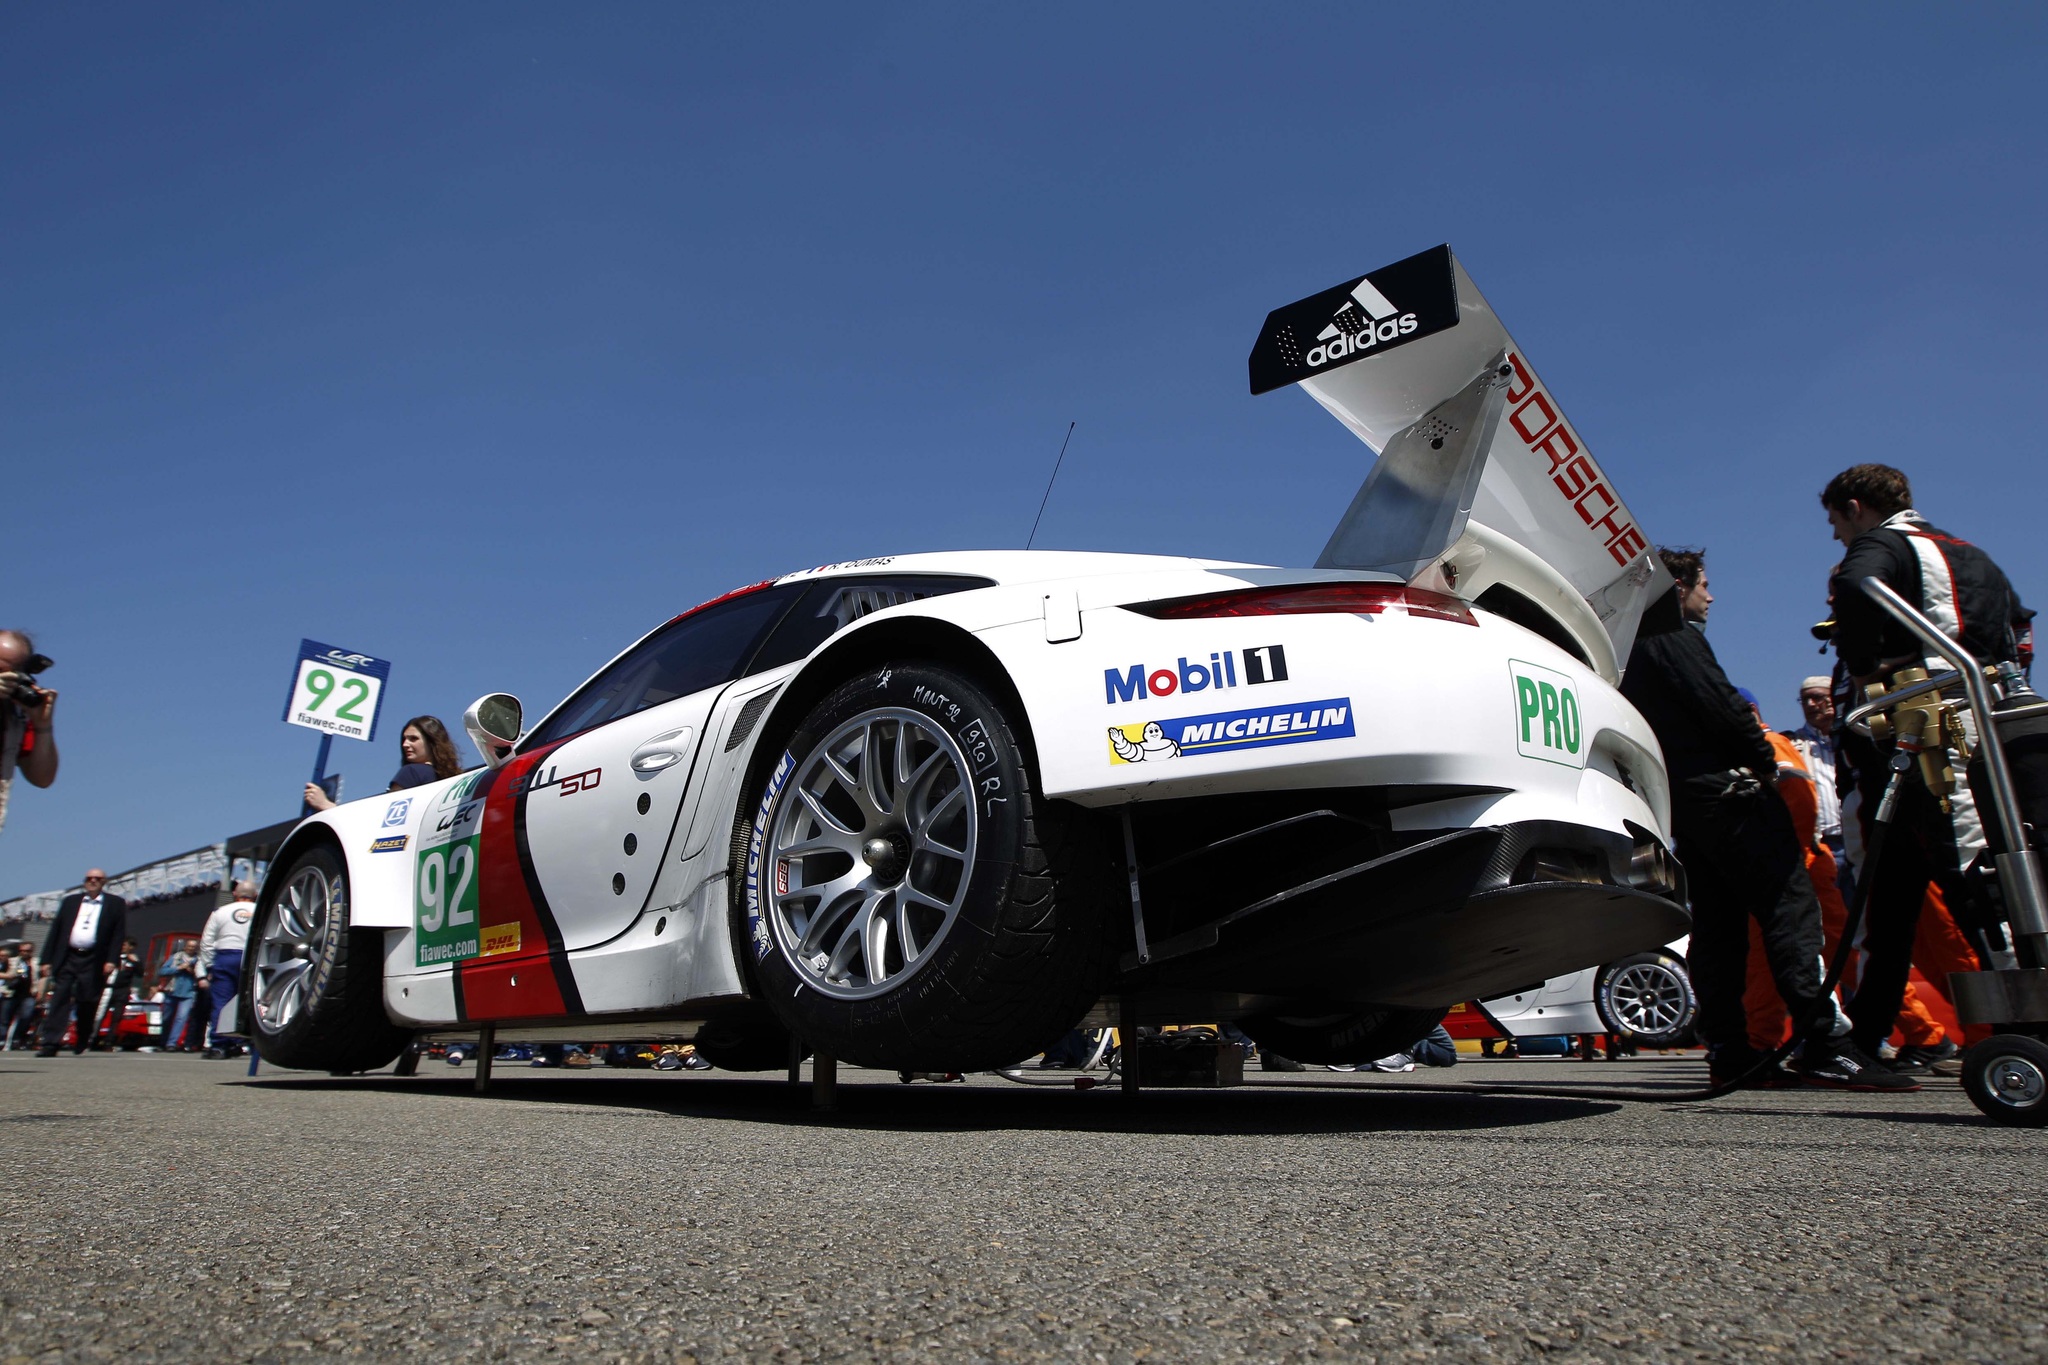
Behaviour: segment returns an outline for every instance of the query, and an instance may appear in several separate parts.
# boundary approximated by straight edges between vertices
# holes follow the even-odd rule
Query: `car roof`
[[[1238,561],[1179,556],[1080,551],[968,550],[889,555],[830,563],[784,575],[772,582],[779,584],[813,579],[879,573],[961,574],[987,578],[1001,585],[1172,569],[1257,567]]]

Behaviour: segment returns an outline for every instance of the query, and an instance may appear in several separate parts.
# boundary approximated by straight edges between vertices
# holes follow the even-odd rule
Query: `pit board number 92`
[[[329,667],[318,660],[301,660],[287,717],[291,723],[326,731],[345,738],[367,739],[377,711],[377,699],[384,681],[374,676]]]

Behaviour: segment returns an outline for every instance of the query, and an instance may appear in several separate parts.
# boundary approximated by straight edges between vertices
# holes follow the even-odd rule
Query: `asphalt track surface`
[[[0,1359],[405,1359],[1094,1361],[1886,1358],[2048,1360],[2048,1276],[2043,1263],[2048,1134],[1983,1123],[1951,1080],[1903,1097],[1779,1091],[1690,1104],[1474,1092],[1471,1083],[1680,1088],[1701,1078],[1697,1060],[1465,1062],[1453,1071],[1358,1077],[1313,1071],[1282,1087],[1121,1094],[1029,1089],[991,1078],[943,1086],[844,1069],[835,1112],[813,1113],[808,1090],[730,1073],[542,1072],[501,1063],[490,1096],[472,1094],[471,1071],[428,1061],[417,1078],[312,1076],[169,1055],[0,1056],[6,1254],[0,1272]]]

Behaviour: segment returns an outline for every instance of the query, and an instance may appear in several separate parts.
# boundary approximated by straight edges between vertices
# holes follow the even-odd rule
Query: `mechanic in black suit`
[[[95,867],[84,876],[83,891],[65,896],[43,949],[41,968],[50,981],[38,1057],[55,1057],[69,1017],[76,1009],[79,1029],[74,1051],[82,1054],[90,1044],[101,990],[115,968],[118,949],[125,937],[125,901],[120,896],[105,892],[106,873]]]

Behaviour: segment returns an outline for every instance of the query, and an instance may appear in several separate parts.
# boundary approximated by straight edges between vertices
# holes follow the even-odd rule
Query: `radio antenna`
[[[1067,447],[1076,424],[1074,421],[1070,421],[1069,429],[1065,436],[1051,476],[1049,480],[1025,547],[1028,551],[1033,543],[1053,486],[1061,467]]]

